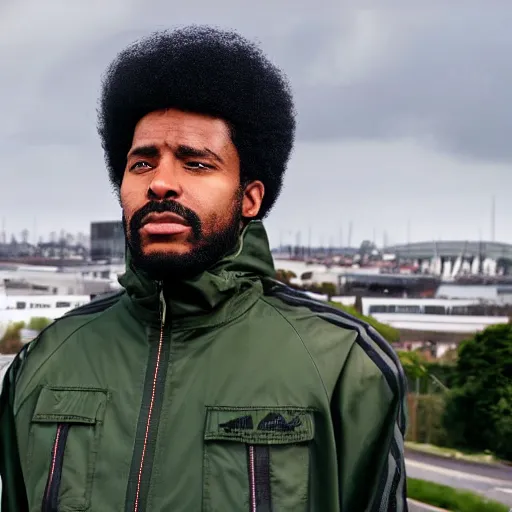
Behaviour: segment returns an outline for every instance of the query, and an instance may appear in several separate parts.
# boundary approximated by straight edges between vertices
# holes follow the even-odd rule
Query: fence
[[[420,395],[411,393],[407,396],[409,419],[409,426],[407,434],[407,440],[412,442],[432,444],[442,446],[446,444],[447,440],[447,434],[443,425],[443,418],[445,407],[445,398],[443,394]]]

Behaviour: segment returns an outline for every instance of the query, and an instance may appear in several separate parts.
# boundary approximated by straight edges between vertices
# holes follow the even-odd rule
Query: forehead
[[[134,133],[132,145],[166,145],[173,146],[181,144],[193,146],[199,145],[206,146],[214,151],[231,151],[235,150],[227,123],[221,119],[199,114],[170,109],[162,111],[153,112],[145,116],[137,123]]]

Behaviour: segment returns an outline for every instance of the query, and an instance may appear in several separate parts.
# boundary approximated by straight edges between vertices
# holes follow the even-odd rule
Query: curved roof
[[[418,259],[431,258],[436,256],[456,258],[460,256],[469,257],[483,256],[485,258],[498,259],[503,258],[512,260],[512,244],[496,242],[464,241],[427,241],[391,246],[385,248],[384,252],[395,254],[402,257]]]

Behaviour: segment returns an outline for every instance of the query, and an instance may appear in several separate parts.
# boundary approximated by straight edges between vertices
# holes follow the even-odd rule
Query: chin
[[[173,241],[160,241],[158,242],[150,242],[144,245],[143,250],[143,254],[147,256],[162,255],[167,255],[171,254],[182,255],[190,252],[193,248],[188,244],[183,242]]]

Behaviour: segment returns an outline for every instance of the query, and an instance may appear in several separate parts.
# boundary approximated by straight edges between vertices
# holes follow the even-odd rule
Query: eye
[[[152,167],[148,162],[142,161],[138,161],[140,162],[137,162],[130,167],[130,170],[147,169]]]
[[[200,162],[194,161],[190,161],[185,163],[186,167],[196,170],[204,170],[211,169],[214,167],[213,166]]]

